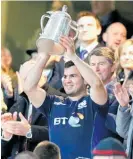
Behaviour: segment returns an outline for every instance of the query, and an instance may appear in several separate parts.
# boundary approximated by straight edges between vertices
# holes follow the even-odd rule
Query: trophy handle
[[[76,27],[73,26],[77,26],[76,22],[75,21],[71,21],[70,23],[70,27],[74,30],[76,34],[73,38],[74,41],[76,39],[78,35],[78,31]]]
[[[41,17],[40,23],[42,32],[43,34],[44,26],[43,25],[45,17],[46,18],[50,18],[50,16],[45,14]]]

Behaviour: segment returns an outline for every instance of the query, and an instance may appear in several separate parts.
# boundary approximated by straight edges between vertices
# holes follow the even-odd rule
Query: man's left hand
[[[74,56],[75,58],[76,52],[75,54],[75,49],[74,40],[72,38],[64,36],[63,35],[60,39],[60,43],[66,50],[65,54],[63,55],[66,57],[70,59],[71,60]]]
[[[4,124],[7,129],[6,130],[6,131],[15,135],[22,136],[26,136],[26,135],[30,128],[31,127],[27,120],[22,114],[23,113],[19,113],[19,118],[20,116],[21,121],[8,121]]]

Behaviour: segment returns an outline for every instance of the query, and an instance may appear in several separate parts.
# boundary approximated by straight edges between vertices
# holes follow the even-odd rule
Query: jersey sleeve
[[[104,116],[106,116],[108,112],[109,106],[109,98],[107,101],[104,105],[100,105],[96,103],[91,99],[92,107],[94,112],[97,112]]]
[[[46,95],[46,97],[43,103],[38,109],[41,113],[46,115],[47,118],[49,114],[50,114],[54,100],[55,100],[55,96],[50,95]]]

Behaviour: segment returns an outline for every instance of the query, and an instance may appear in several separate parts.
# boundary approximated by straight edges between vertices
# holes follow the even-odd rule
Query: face
[[[11,53],[7,50],[5,50],[1,52],[1,61],[2,67],[6,67],[4,66],[9,67],[10,67],[12,62],[12,58]]]
[[[86,17],[81,17],[77,22],[79,34],[78,38],[81,42],[84,41],[82,42],[87,41],[91,41],[97,39],[97,37],[100,33],[100,29],[97,27],[95,18],[94,18],[90,16],[84,16]]]
[[[113,64],[112,64],[103,56],[98,56],[92,55],[90,59],[90,65],[94,72],[96,72],[100,78],[103,82],[105,84],[108,82],[110,82],[112,75],[114,71],[114,67]]]
[[[101,14],[101,16],[109,12],[112,4],[114,2],[108,1],[98,1],[92,0],[91,3],[92,12],[95,13],[95,14],[100,16]]]
[[[133,45],[131,45],[125,48],[123,48],[123,49],[120,56],[120,64],[123,69],[128,69],[133,70]]]
[[[74,97],[79,95],[80,94],[85,90],[83,89],[86,89],[84,82],[84,80],[81,76],[80,73],[76,67],[77,66],[72,66],[68,68],[65,68],[64,72],[64,76],[62,80],[63,85],[66,93],[70,96]]]
[[[125,27],[122,25],[118,24],[114,24],[114,26],[113,24],[111,28],[110,26],[110,28],[107,32],[106,34],[105,32],[106,36],[106,40],[103,40],[107,43],[106,44],[108,47],[114,49],[112,50],[116,50],[120,45],[121,44],[125,42],[127,33]]]

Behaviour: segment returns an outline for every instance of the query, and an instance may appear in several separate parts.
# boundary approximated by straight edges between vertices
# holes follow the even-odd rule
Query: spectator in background
[[[8,113],[6,113],[1,116],[2,130],[1,150],[1,156],[4,157],[10,157],[14,158],[18,153],[23,151],[26,150],[33,151],[36,145],[40,142],[44,140],[48,140],[49,139],[48,134],[47,120],[45,115],[43,115],[34,108],[24,92],[23,91],[23,87],[21,79],[18,74],[17,72],[19,86],[18,90],[20,95],[16,102],[11,108]],[[41,87],[44,83],[45,81],[42,76],[40,80],[38,85]],[[27,66],[27,70],[30,70],[29,66],[28,68]]]
[[[1,51],[1,85],[4,97],[4,100],[8,108],[7,110],[9,110],[12,105],[13,105],[16,100],[17,96],[17,78],[16,74],[12,68],[12,56],[10,51],[6,48],[2,48]]]
[[[115,53],[121,44],[125,42],[126,40],[127,35],[127,31],[125,27],[122,23],[118,22],[114,22],[116,23],[112,23],[111,25],[109,25],[105,32],[104,34],[103,32],[103,40],[106,44],[107,47],[111,48],[114,52]]]
[[[120,135],[121,136],[125,139],[127,139],[126,150],[127,154],[129,158],[130,159],[132,159],[133,157],[133,70],[132,70],[129,75],[127,79],[125,81],[123,86],[122,86],[119,84],[116,85],[115,88],[114,92],[117,99],[120,105],[118,111],[116,121],[117,127],[117,131]],[[130,101],[130,97],[131,95],[131,99]]]
[[[106,47],[100,47],[98,48],[97,48],[92,51],[87,58],[88,59],[88,63],[93,70],[95,72],[96,72],[99,77],[102,81],[108,93],[109,99],[109,107],[108,114],[105,119],[99,114],[98,113],[95,117],[96,132],[99,132],[104,138],[109,137],[114,137],[121,140],[121,139],[117,134],[116,129],[116,125],[115,120],[117,112],[118,107],[118,103],[114,95],[113,91],[114,85],[116,82],[116,78],[113,78],[113,75],[115,71],[116,66],[115,65],[115,59],[114,54],[112,50]]]
[[[43,141],[39,143],[35,148],[33,152],[35,153],[33,154],[36,154],[39,158],[40,159],[61,159],[60,151],[59,147],[55,144],[51,142],[47,141]]]
[[[77,17],[77,24],[78,28],[77,28],[79,32],[78,39],[79,44],[79,48],[77,48],[76,52],[79,57],[83,60],[84,60],[91,51],[97,47],[101,46],[100,45],[98,42],[98,36],[100,35],[101,31],[101,26],[99,21],[93,13],[85,11],[83,11],[79,13]]]
[[[131,37],[133,34],[133,22],[130,21],[122,17],[118,11],[118,10],[115,9],[115,1],[111,0],[113,1],[97,1],[93,0],[92,2],[91,0],[91,4],[92,12],[98,16],[100,20],[102,27],[102,31],[100,39],[101,42],[102,40],[102,35],[106,30],[109,25],[115,22],[119,22],[123,24],[126,27],[127,31],[127,38],[131,38]]]
[[[6,48],[2,48],[1,51],[1,66],[2,74],[7,74],[8,75],[13,79],[16,74],[15,73],[13,69],[12,68],[12,56],[10,51]]]
[[[24,151],[20,153],[13,159],[39,159],[37,155],[36,157],[35,153],[34,155],[33,152],[28,151]]]
[[[122,87],[121,84],[118,83],[115,87],[114,93],[120,105],[119,109],[118,110],[116,123],[117,125],[117,131],[121,137],[122,135],[122,137],[127,140],[126,149],[129,159],[132,159],[133,157],[133,118],[133,39],[128,39],[119,49],[119,55],[118,59],[120,66],[123,70],[123,78],[124,82]]]
[[[93,156],[93,159],[127,159],[127,156],[125,152],[124,148],[121,143],[117,140],[111,137],[104,139],[99,142],[99,143],[92,152]]]
[[[129,39],[127,40],[121,45],[116,53],[116,61],[117,65],[116,74],[117,78],[120,83],[123,83],[125,78],[127,78],[129,74],[130,70],[132,70],[133,66],[133,53],[132,49],[133,43],[133,39]]]
[[[103,83],[105,86],[111,82],[113,79],[114,81],[113,77],[112,77],[115,71],[115,59],[114,52],[110,49],[107,47],[100,47],[95,49],[89,54],[88,58],[87,56],[88,63],[90,66],[98,75],[103,82]]]
[[[2,94],[0,94],[1,100],[1,114],[5,113],[7,110],[7,106],[4,101],[4,98],[2,88],[0,93]]]

